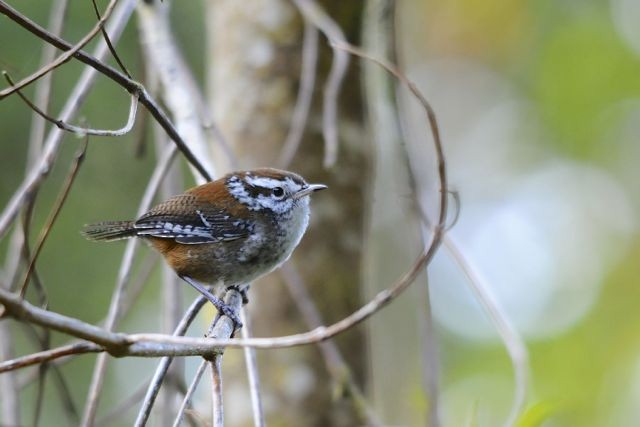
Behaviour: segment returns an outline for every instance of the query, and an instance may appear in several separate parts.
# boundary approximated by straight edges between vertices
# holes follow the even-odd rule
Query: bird
[[[81,233],[88,239],[95,241],[112,241],[131,238],[141,238],[159,252],[179,277],[207,298],[219,312],[230,317],[238,329],[242,324],[236,314],[216,293],[232,288],[239,290],[246,302],[246,291],[250,282],[274,270],[285,262],[299,243],[308,226],[310,214],[310,194],[328,188],[323,184],[309,184],[299,175],[293,172],[271,168],[249,170],[232,172],[217,180],[194,187],[155,206],[135,220],[106,221],[85,225]]]

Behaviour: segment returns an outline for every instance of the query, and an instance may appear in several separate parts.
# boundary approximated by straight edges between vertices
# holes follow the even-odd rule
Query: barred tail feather
[[[86,225],[82,231],[82,233],[87,239],[95,241],[111,241],[135,237],[137,232],[132,221],[107,221],[98,223]]]

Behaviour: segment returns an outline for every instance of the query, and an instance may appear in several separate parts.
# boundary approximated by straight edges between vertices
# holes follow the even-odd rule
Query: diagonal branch
[[[94,343],[85,341],[68,345],[31,354],[14,359],[0,362],[0,373],[23,368],[37,364],[45,363],[65,356],[89,353],[95,353],[104,351],[104,348]]]

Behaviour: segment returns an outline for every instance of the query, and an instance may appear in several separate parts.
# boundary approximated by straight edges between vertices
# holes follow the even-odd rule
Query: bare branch
[[[338,148],[338,132],[337,119],[338,113],[337,109],[339,92],[349,63],[349,57],[345,52],[334,47],[334,43],[346,43],[346,39],[341,29],[331,17],[313,0],[293,0],[296,5],[305,18],[314,24],[327,37],[334,52],[334,57],[324,90],[323,103],[323,134],[325,141],[325,149],[324,166],[328,168],[333,166],[337,160]]]
[[[216,171],[208,147],[203,125],[200,119],[193,94],[198,92],[195,81],[182,56],[171,31],[169,20],[169,4],[155,2],[151,4],[140,2],[137,8],[141,32],[142,44],[149,64],[157,75],[163,88],[162,93],[165,104],[171,112],[175,122],[177,131],[183,138],[191,151],[206,169],[210,177],[216,176]],[[194,168],[194,177],[199,185],[205,182]]]
[[[311,105],[316,76],[316,69],[318,54],[318,30],[306,19],[304,19],[304,30],[302,54],[302,61],[300,82],[290,128],[280,153],[277,163],[281,168],[286,169],[291,162],[300,145],[306,125]]]
[[[105,11],[104,15],[88,33],[76,44],[72,46],[68,50],[53,61],[9,88],[0,91],[0,100],[40,78],[66,62],[95,37],[96,34],[100,31],[104,24],[110,17],[118,0],[111,0]],[[6,4],[1,5],[5,6]]]
[[[450,236],[444,236],[443,245],[452,256],[464,273],[472,290],[495,326],[504,344],[511,359],[514,372],[515,391],[510,412],[504,424],[505,427],[513,426],[524,408],[528,386],[529,367],[527,346],[524,341],[510,321],[507,315],[493,296],[484,282],[464,256]]]
[[[95,353],[104,351],[104,348],[94,343],[85,341],[39,352],[31,354],[14,359],[0,362],[0,373],[14,370],[51,361],[65,356],[89,353]]]

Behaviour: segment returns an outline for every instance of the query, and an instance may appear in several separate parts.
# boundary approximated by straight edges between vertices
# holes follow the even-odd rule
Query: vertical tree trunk
[[[236,153],[242,167],[274,166],[289,128],[299,82],[302,32],[301,17],[290,1],[280,0],[213,0],[208,2],[209,43],[208,88],[214,118]],[[330,190],[313,198],[311,228],[292,259],[305,278],[309,289],[325,318],[325,323],[339,319],[359,305],[359,273],[363,226],[362,219],[364,192],[368,178],[366,155],[369,149],[362,127],[362,107],[357,74],[352,72],[347,78],[340,104],[339,126],[341,143],[338,163],[330,176],[322,167],[323,140],[320,131],[322,99],[321,91],[333,56],[325,39],[321,38],[318,76],[313,107],[302,145],[290,168],[312,181],[328,183]],[[348,400],[331,401],[331,383],[316,348],[300,348],[281,352],[275,351],[258,353],[264,392],[273,404],[268,406],[266,416],[290,425],[360,425]],[[293,301],[275,274],[254,285],[250,293],[249,311],[254,319],[254,332],[259,337],[305,330]],[[362,1],[332,3],[331,15],[347,33],[358,37]],[[338,340],[350,365],[361,375],[366,360],[361,333],[352,331]],[[284,413],[290,414],[291,419],[281,420]]]

